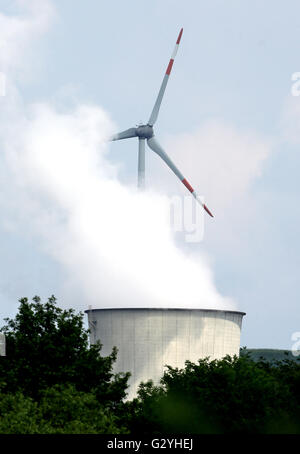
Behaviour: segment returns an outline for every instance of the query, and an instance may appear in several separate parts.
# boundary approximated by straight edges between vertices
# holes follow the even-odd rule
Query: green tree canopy
[[[74,386],[78,391],[88,392],[93,391],[97,397],[98,401],[107,406],[114,407],[120,403],[126,394],[128,374],[113,374],[112,369],[117,353],[115,348],[109,356],[101,356],[101,343],[89,346],[88,337],[88,330],[84,330],[82,313],[76,314],[73,309],[63,310],[57,306],[55,297],[51,296],[46,303],[42,304],[40,299],[37,295],[30,303],[27,298],[21,298],[18,312],[14,319],[5,319],[6,325],[0,330],[6,335],[6,357],[2,357],[0,363],[0,377],[3,392],[13,393],[18,391],[29,397],[38,398],[41,391],[53,386],[69,384]]]
[[[138,399],[131,404],[133,416],[131,422],[131,430],[135,433],[234,433],[300,433],[300,364],[293,361],[286,360],[272,364],[266,361],[254,361],[247,356],[232,358],[228,356],[221,360],[210,361],[207,359],[199,360],[197,364],[187,361],[183,369],[174,368],[168,366],[159,386],[154,386],[151,381],[140,385]]]
[[[56,385],[41,392],[39,401],[35,401],[31,397],[25,396],[19,392],[13,394],[9,393],[6,394],[0,393],[0,434],[111,434],[127,433],[127,429],[121,426],[118,419],[110,409],[101,406],[93,393],[77,391],[73,385]]]

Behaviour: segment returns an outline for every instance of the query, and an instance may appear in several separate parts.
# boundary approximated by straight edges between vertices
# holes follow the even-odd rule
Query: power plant
[[[118,354],[113,373],[131,371],[130,385],[128,399],[135,397],[139,383],[151,379],[157,384],[163,374],[165,365],[182,368],[186,360],[196,362],[201,358],[220,359],[227,355],[239,355],[242,318],[246,313],[235,311],[204,309],[182,309],[126,308],[122,309],[87,309],[91,344],[99,340],[103,346],[101,353],[104,357],[110,354],[115,345],[118,349]]]

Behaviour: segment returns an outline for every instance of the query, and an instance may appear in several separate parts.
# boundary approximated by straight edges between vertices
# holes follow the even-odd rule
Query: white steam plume
[[[79,289],[87,304],[99,307],[145,307],[234,308],[233,301],[219,295],[214,285],[211,273],[203,258],[191,259],[178,250],[173,241],[168,218],[168,199],[152,194],[139,194],[134,190],[122,186],[117,179],[117,170],[107,160],[107,136],[112,130],[112,125],[108,117],[100,108],[91,106],[80,106],[70,113],[59,113],[45,103],[31,107],[26,119],[22,117],[7,134],[5,148],[6,158],[12,184],[18,187],[18,195],[14,194],[15,209],[19,214],[19,225],[26,225],[33,235],[42,236],[44,248],[69,271],[69,286],[73,287],[75,293]]]
[[[121,185],[117,177],[117,168],[108,161],[107,136],[112,132],[112,124],[106,113],[99,107],[80,105],[71,112],[59,112],[46,103],[26,106],[14,85],[14,80],[27,70],[32,43],[48,29],[56,12],[49,0],[17,0],[13,3],[23,11],[22,15],[0,15],[0,71],[4,71],[9,81],[6,96],[1,100],[0,159],[1,193],[0,198],[2,227],[18,234],[30,235],[33,241],[64,267],[69,277],[66,287],[69,299],[63,304],[84,307],[91,303],[94,307],[161,307],[234,308],[234,303],[229,299],[222,297],[215,288],[210,268],[202,256],[192,260],[175,246],[170,229],[168,199],[154,194],[139,194],[134,190]]]

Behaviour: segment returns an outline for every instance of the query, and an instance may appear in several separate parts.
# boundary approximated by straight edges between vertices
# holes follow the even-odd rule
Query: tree
[[[88,393],[77,391],[73,385],[56,385],[41,392],[39,401],[34,401],[31,397],[25,396],[19,392],[12,394],[10,393],[6,394],[0,393],[0,434],[112,434],[126,433],[128,432],[119,422],[118,418],[108,409],[101,406],[93,393]]]
[[[38,399],[42,390],[58,385],[70,384],[74,386],[77,391],[88,392],[93,391],[101,404],[114,408],[119,405],[126,394],[127,383],[129,376],[128,372],[114,375],[112,371],[113,365],[116,359],[117,352],[115,348],[109,356],[105,357],[100,356],[101,348],[101,343],[89,346],[88,339],[88,331],[83,328],[83,313],[76,314],[73,309],[63,310],[57,306],[55,297],[51,296],[46,303],[42,304],[40,298],[36,296],[31,304],[27,298],[21,298],[18,312],[14,319],[5,319],[6,325],[0,330],[6,335],[6,346],[7,356],[0,359],[0,374],[3,392],[9,393],[20,392],[27,396]]]
[[[199,360],[197,365],[187,360],[183,369],[173,368],[168,366],[159,386],[154,386],[151,381],[140,385],[138,398],[133,409],[133,415],[130,428],[133,432],[146,434],[177,433],[300,433],[299,395],[300,379],[300,365],[292,361],[273,364],[266,361],[255,362],[247,356],[232,358],[228,356],[221,360],[209,361],[207,359]]]

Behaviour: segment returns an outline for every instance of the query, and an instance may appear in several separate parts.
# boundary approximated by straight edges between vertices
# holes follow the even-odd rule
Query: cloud
[[[10,73],[21,68],[23,69],[27,66],[26,61],[29,57],[32,42],[37,42],[37,39],[47,31],[55,15],[55,11],[52,2],[45,0],[18,0],[13,3],[15,14],[11,15],[0,13],[0,70],[6,73]]]
[[[193,132],[170,137],[165,141],[166,147],[175,162],[191,184],[199,194],[204,196],[208,206],[219,213],[223,213],[230,205],[239,203],[248,197],[248,191],[254,181],[262,175],[263,167],[272,150],[272,145],[269,139],[262,137],[252,131],[241,131],[231,125],[219,120],[212,120],[205,123]]]
[[[293,145],[299,145],[300,141],[300,100],[298,96],[288,96],[285,100],[283,107],[281,122],[281,131],[280,129],[282,140],[283,140]]]

